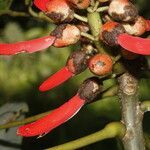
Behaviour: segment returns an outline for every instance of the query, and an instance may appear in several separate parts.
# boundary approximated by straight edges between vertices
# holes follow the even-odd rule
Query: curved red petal
[[[145,30],[150,31],[150,20],[146,20],[147,22],[147,29]]]
[[[63,68],[51,76],[40,85],[39,90],[42,91],[46,91],[51,89],[59,85],[70,78],[74,75],[73,73],[69,71],[67,67],[63,67]]]
[[[81,108],[84,105],[85,101],[81,99],[80,98],[78,95],[76,95],[67,102],[58,108],[54,110],[49,114],[42,118],[32,123],[19,127],[17,131],[17,135],[28,137],[33,136],[39,136],[49,132],[53,129],[60,125],[64,123],[75,115]]]
[[[146,55],[150,55],[150,39],[146,38],[148,39],[141,38],[139,37],[135,37],[127,34],[123,34],[119,35],[118,39],[118,43],[125,49],[134,53],[139,54]]]
[[[38,51],[42,50],[47,48],[53,44],[55,40],[55,37],[53,36],[46,36],[41,38],[35,39],[28,41],[19,42],[11,44],[0,43],[0,55],[13,55],[24,52],[32,53]]]
[[[51,0],[34,0],[34,5],[39,9],[42,11],[46,11],[47,10],[46,7],[46,3],[50,1]]]

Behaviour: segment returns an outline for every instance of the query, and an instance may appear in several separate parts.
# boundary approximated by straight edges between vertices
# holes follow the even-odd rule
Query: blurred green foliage
[[[60,105],[65,101],[75,94],[78,86],[84,79],[92,75],[87,71],[68,81],[56,88],[49,92],[41,93],[38,90],[38,86],[42,81],[65,65],[66,60],[71,51],[77,49],[77,47],[69,46],[71,47],[60,48],[60,49],[52,47],[42,51],[35,54],[19,54],[15,56],[10,57],[6,56],[0,56],[0,105],[8,101],[25,101],[29,104],[30,110],[28,116],[49,110],[54,108]],[[59,127],[51,133],[44,137],[39,140],[31,139],[25,139],[23,143],[23,149],[36,149],[34,150],[42,149],[72,140],[91,133],[100,129],[104,127],[105,124],[113,120],[120,120],[120,111],[118,102],[118,98],[114,96],[87,106],[79,112],[79,114],[68,122],[63,125]],[[26,18],[20,18],[18,17],[14,18],[8,15],[2,15],[0,18],[0,41],[9,43],[26,40],[32,39],[46,35],[48,35],[55,25],[30,17]],[[22,1],[24,0],[0,0],[0,12],[9,9],[9,8],[24,11],[26,7],[25,4],[28,5],[30,0]],[[109,139],[86,147],[82,150],[96,150],[101,149],[106,150],[113,149],[117,149],[118,145],[115,139]],[[140,11],[140,13],[146,17],[150,17],[149,4],[149,0],[135,0],[136,3]],[[149,91],[150,83],[150,79],[141,79],[142,86],[140,87],[141,91],[141,99],[150,99]]]

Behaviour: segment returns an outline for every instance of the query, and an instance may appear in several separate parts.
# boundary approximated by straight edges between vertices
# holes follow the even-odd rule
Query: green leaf
[[[0,0],[0,11],[1,11],[9,9],[12,3],[12,0]]]

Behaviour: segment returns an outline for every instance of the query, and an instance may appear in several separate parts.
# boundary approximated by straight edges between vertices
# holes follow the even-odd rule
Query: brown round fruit
[[[105,54],[98,54],[94,56],[89,60],[88,66],[91,72],[97,75],[105,75],[111,72],[112,70],[113,62],[110,56]]]

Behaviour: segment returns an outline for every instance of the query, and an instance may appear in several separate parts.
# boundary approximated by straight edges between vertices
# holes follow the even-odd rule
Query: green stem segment
[[[70,142],[60,145],[47,149],[48,150],[71,150],[80,148],[88,145],[105,139],[112,138],[119,136],[119,137],[123,137],[125,132],[125,128],[123,124],[119,122],[114,122],[109,124],[108,123],[105,128],[99,131],[89,135]]]
[[[138,97],[138,82],[133,76],[128,73],[124,73],[119,79],[119,96],[122,109],[122,122],[125,124],[126,128],[126,133],[122,140],[123,141],[124,149],[127,150],[145,150],[144,140],[143,136],[142,125],[143,113],[140,108]]]
[[[99,40],[100,31],[102,24],[100,16],[101,15],[97,12],[91,12],[90,14],[90,11],[87,15],[88,21],[89,27],[90,25],[91,32],[95,39],[94,43],[95,43],[96,48],[101,52],[99,53],[106,53],[101,42]]]
[[[150,101],[145,101],[141,103],[141,110],[144,112],[150,111]]]
[[[0,129],[7,129],[8,128],[17,126],[29,123],[39,119],[44,116],[50,113],[50,111],[45,112],[34,116],[33,116],[20,121],[16,121],[12,122],[2,125],[0,125]]]

